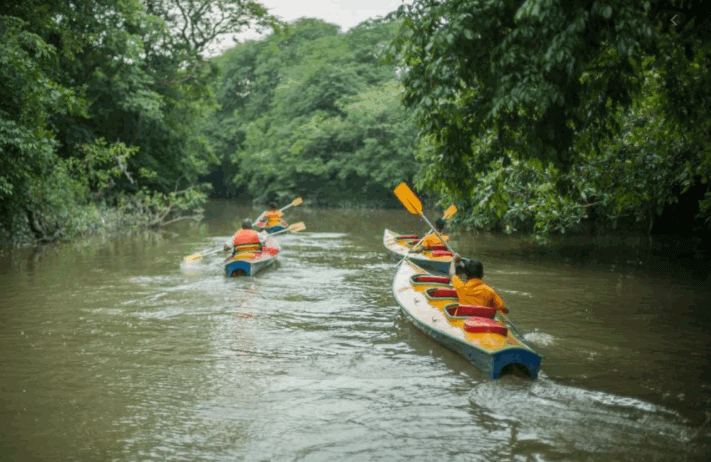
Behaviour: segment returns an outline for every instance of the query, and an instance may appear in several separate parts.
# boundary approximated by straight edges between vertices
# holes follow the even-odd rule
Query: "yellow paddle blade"
[[[201,260],[204,256],[214,254],[220,251],[222,251],[222,249],[217,249],[208,252],[202,253],[198,253],[190,255],[186,257],[184,257],[184,261],[187,262],[193,262]]]
[[[451,206],[447,208],[443,215],[444,220],[445,219],[449,219],[450,218],[456,213],[457,209],[455,205],[451,205]]]
[[[296,206],[301,204],[303,201],[304,200],[300,197],[298,197],[292,201],[292,206]]]
[[[395,194],[409,212],[415,214],[422,215],[422,206],[421,202],[411,190],[406,183],[403,182],[395,188],[394,192]]]
[[[291,232],[295,232],[304,231],[302,230],[306,229],[305,224],[302,222],[300,222],[289,226],[288,230],[289,229]]]

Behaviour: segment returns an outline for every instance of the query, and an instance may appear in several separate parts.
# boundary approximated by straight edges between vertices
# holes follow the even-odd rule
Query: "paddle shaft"
[[[305,224],[304,226],[303,222],[298,222],[300,223],[293,224],[286,228],[282,230],[270,234],[270,236],[272,236],[283,233],[291,231],[292,232],[296,232],[301,231],[305,229]]]
[[[505,322],[511,326],[521,339],[523,339],[523,335],[519,332],[515,326],[502,311],[499,310],[498,312],[502,317],[505,321]]]
[[[187,262],[195,262],[201,260],[204,256],[209,255],[211,255],[219,252],[223,250],[221,249],[217,249],[212,251],[204,253],[193,254],[186,257],[184,257],[184,261]]]
[[[425,235],[412,247],[414,248],[421,244],[429,233],[425,233]],[[440,238],[441,240],[441,237]]]
[[[424,235],[413,247],[413,249],[415,248],[423,242],[425,238],[428,234],[429,233],[425,233],[425,237]],[[441,240],[441,237],[440,238]]]
[[[269,234],[269,236],[272,236],[280,234],[291,231],[293,230],[288,227],[284,229],[273,233]]]
[[[296,200],[294,200],[294,201],[278,210],[281,212],[295,205],[297,205],[301,203],[295,204]],[[260,221],[258,220],[263,217],[263,215],[267,212],[263,212],[254,222]]]
[[[443,239],[441,235],[427,218],[422,213],[418,213],[426,222],[431,228],[437,236],[452,254],[455,255],[455,253],[446,241]]]
[[[452,205],[445,211],[443,217],[445,220],[451,218],[452,215],[457,212],[456,206]],[[428,233],[425,233],[425,236],[418,241],[412,248],[416,247],[421,244],[423,240],[424,240]]]

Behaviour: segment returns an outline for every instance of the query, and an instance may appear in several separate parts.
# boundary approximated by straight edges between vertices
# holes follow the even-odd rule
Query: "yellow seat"
[[[259,244],[246,244],[242,245],[238,245],[235,249],[235,253],[247,252],[252,251],[257,251],[261,250],[261,245]]]
[[[233,256],[232,255],[232,260],[245,259],[251,259],[255,258],[256,253],[252,252],[245,252],[241,253],[238,253]]]

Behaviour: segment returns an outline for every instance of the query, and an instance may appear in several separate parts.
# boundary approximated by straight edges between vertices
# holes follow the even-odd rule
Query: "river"
[[[178,225],[159,233],[137,233],[32,249],[6,249],[0,261],[0,461],[554,461],[706,461],[711,455],[711,280],[708,259],[691,242],[670,237],[649,242],[632,238],[573,238],[540,248],[518,237],[484,234],[452,235],[454,247],[464,255],[480,257],[485,267],[485,280],[496,288],[511,310],[509,317],[532,346],[545,355],[538,380],[508,377],[493,382],[459,356],[425,337],[400,314],[390,290],[396,262],[382,246],[382,229],[422,233],[422,220],[402,210],[320,210],[297,206],[285,213],[290,222],[305,221],[306,231],[277,237],[282,247],[278,264],[253,278],[225,278],[219,253],[188,265],[182,261],[185,255],[219,248],[244,218],[259,212],[237,203],[212,201],[202,225]]]

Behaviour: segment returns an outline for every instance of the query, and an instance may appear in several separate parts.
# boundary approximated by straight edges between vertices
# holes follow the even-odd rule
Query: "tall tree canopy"
[[[44,240],[78,231],[75,212],[85,206],[133,204],[134,210],[176,202],[175,190],[187,191],[216,159],[199,129],[199,122],[214,101],[209,85],[217,71],[203,55],[220,34],[238,32],[248,25],[267,25],[275,23],[260,4],[247,0],[77,0],[63,1],[29,0],[4,2],[0,6],[0,129],[0,215],[3,237],[15,238],[31,231],[36,237]],[[193,207],[197,197],[190,192],[181,207]]]
[[[209,132],[215,143],[215,151],[225,153],[222,169],[235,188],[240,188],[259,201],[290,198],[298,194],[323,205],[350,204],[391,204],[395,199],[391,191],[399,182],[412,179],[417,167],[414,158],[416,127],[399,101],[401,89],[394,65],[380,66],[379,55],[393,37],[397,25],[377,20],[367,21],[342,34],[337,26],[319,20],[303,18],[290,25],[286,33],[240,45],[217,60],[224,76],[215,90],[221,107]]]
[[[700,0],[679,0],[634,2],[610,0],[579,1],[559,0],[419,0],[401,7],[395,15],[403,22],[389,54],[404,66],[404,104],[413,110],[424,137],[420,158],[437,166],[421,174],[419,185],[470,204],[474,211],[468,218],[474,225],[533,230],[543,233],[568,230],[593,211],[613,221],[629,213],[649,222],[691,186],[707,182],[711,168],[711,36],[711,20]],[[707,226],[711,225],[711,196],[708,192],[698,209]]]

